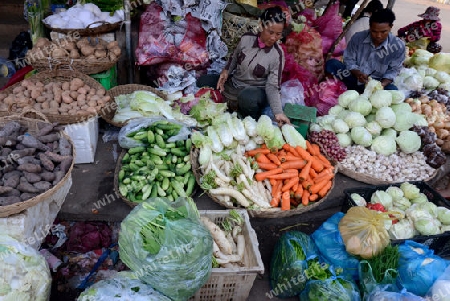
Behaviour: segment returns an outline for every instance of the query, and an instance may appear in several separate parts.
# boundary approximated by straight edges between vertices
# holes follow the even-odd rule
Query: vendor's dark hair
[[[262,12],[259,18],[262,23],[263,27],[276,23],[277,24],[282,24],[286,27],[286,17],[285,13],[280,6],[274,6],[266,9]]]
[[[368,5],[364,8],[363,13],[360,14],[358,18],[359,19],[364,16],[364,12],[371,13],[371,14],[375,12],[383,9],[383,4],[379,1],[381,0],[372,0],[372,1],[368,3]]]
[[[371,16],[370,19],[370,24],[375,23],[387,23],[391,26],[393,26],[393,22],[394,22],[396,18],[394,12],[390,9],[386,8],[374,12]]]

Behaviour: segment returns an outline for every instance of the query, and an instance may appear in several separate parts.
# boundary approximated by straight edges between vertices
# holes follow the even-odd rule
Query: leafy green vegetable
[[[203,99],[201,98],[198,103],[199,104],[194,105],[189,113],[191,116],[197,120],[199,126],[206,126],[210,125],[215,118],[225,113],[227,107],[226,103],[215,103],[209,99]]]
[[[326,300],[341,301],[350,301],[359,299],[359,293],[355,285],[351,282],[341,278],[330,279],[309,281],[305,289],[300,296],[300,300],[305,301],[322,301]]]
[[[398,246],[388,245],[380,254],[376,255],[371,258],[367,260],[371,266],[373,275],[377,283],[381,283],[385,277],[387,272],[393,279],[397,276],[397,269],[399,265],[399,261],[400,255]]]

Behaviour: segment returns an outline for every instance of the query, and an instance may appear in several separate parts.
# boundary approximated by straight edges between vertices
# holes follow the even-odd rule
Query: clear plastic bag
[[[377,283],[371,266],[369,262],[363,259],[359,264],[359,275],[360,287],[364,294],[368,294],[376,290],[379,285],[383,285],[384,287],[388,285],[391,289],[395,291],[399,291],[396,285],[397,270],[393,269],[389,269],[385,271],[384,276],[381,282]]]
[[[395,286],[385,284],[387,285],[379,285],[363,300],[368,301],[378,301],[382,300],[391,301],[423,301],[426,300],[409,292],[405,290],[397,291]],[[439,301],[444,301],[443,299]]]
[[[297,79],[292,79],[282,83],[281,88],[281,101],[283,108],[286,103],[302,105],[305,106],[304,95],[304,90],[301,82]]]
[[[345,245],[348,253],[361,256],[362,258],[369,259],[383,251],[386,246],[391,242],[387,231],[384,225],[386,220],[390,220],[388,213],[379,213],[361,206],[349,208],[347,214],[342,219],[339,224],[339,230]]]
[[[341,211],[332,216],[319,227],[311,236],[320,252],[322,257],[336,268],[342,268],[343,270],[342,276],[346,276],[355,280],[359,279],[358,270],[359,260],[355,257],[347,253],[346,249],[338,228],[338,224],[344,215]]]
[[[199,218],[199,213],[193,200],[189,198],[178,198],[174,203],[165,198],[151,198],[134,208],[126,218],[122,221],[119,236],[119,251],[121,260],[131,269],[138,278],[173,300],[187,300],[209,280],[212,267],[213,242],[210,232],[204,227]]]
[[[301,292],[300,297],[300,301],[320,301],[324,300],[343,301],[357,301],[361,300],[358,288],[353,282],[342,278],[334,276],[330,278],[325,280],[311,280],[307,282],[305,289]]]
[[[146,144],[127,137],[128,134],[138,131],[149,126],[158,121],[167,120],[167,119],[163,117],[153,117],[149,118],[138,118],[130,120],[125,126],[121,128],[118,138],[119,144],[122,148],[130,148],[134,147],[145,146]],[[182,127],[177,135],[168,138],[167,142],[174,142],[188,139],[191,133],[188,127],[182,123],[174,120],[168,120],[171,123],[182,125]]]
[[[446,301],[450,301],[450,266],[448,266],[443,274],[436,280],[431,288],[427,294],[427,298],[431,298],[431,300]]]

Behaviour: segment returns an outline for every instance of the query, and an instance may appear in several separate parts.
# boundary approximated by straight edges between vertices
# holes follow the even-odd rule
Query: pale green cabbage
[[[407,103],[404,102],[400,103],[391,105],[391,109],[393,110],[396,115],[400,113],[400,114],[406,112],[412,112],[412,107]]]
[[[354,112],[358,112],[365,116],[372,112],[372,105],[370,101],[365,97],[363,96],[359,96],[359,97],[351,101],[349,105],[348,106],[349,110]]]
[[[403,103],[405,99],[405,93],[399,90],[386,90],[389,91],[392,95],[392,104],[398,104]]]
[[[413,153],[419,150],[421,146],[421,139],[419,135],[416,132],[412,131],[401,131],[399,135],[396,139],[396,141],[400,149],[405,153],[410,154],[408,153]]]
[[[340,133],[336,134],[337,138],[338,138],[339,144],[342,147],[346,147],[351,145],[352,143],[352,141],[349,133]]]
[[[428,124],[425,118],[421,115],[411,112],[399,111],[396,115],[396,121],[394,127],[395,130],[400,132],[401,131],[406,131],[410,129],[415,125],[422,126],[428,126]]]
[[[268,141],[266,141],[266,145],[271,149],[281,149],[286,142],[284,141],[282,133],[279,127],[274,127],[274,138]]]
[[[371,95],[369,99],[373,107],[377,108],[388,107],[392,104],[392,95],[389,91],[385,90],[377,90]]]
[[[375,116],[375,119],[381,127],[385,129],[388,128],[393,127],[395,123],[395,114],[390,107],[381,107],[377,112]]]
[[[441,207],[437,207],[437,216],[440,222],[444,225],[450,225],[450,211],[448,208],[439,206]]]
[[[361,145],[367,147],[371,145],[372,143],[372,135],[365,128],[361,126],[358,126],[351,129],[351,138],[356,144]]]
[[[412,220],[413,222],[419,219],[425,218],[426,219],[433,219],[433,218],[428,211],[421,209],[420,210],[419,204],[412,204],[405,212],[406,216]]]
[[[376,115],[376,111],[374,114],[372,111],[372,113],[366,116],[365,117],[367,123],[374,121],[375,121]]]
[[[379,90],[383,90],[383,88],[380,81],[370,78],[368,82],[365,87],[364,91],[362,95],[363,95],[368,98],[374,93]]]
[[[246,132],[246,134],[250,137],[252,137],[256,135],[256,129],[257,123],[254,118],[253,118],[250,116],[246,116],[243,120],[244,125]]]
[[[332,124],[332,126],[334,130],[335,133],[346,133],[349,131],[349,127],[345,121],[341,119],[335,119]]]
[[[305,149],[306,149],[306,141],[302,135],[291,125],[287,124],[286,124],[282,126],[281,130],[286,143],[294,147],[299,146]]]
[[[392,197],[386,192],[382,190],[377,190],[372,194],[371,199],[371,203],[379,203],[381,204],[388,210],[393,207]]]
[[[257,135],[261,136],[265,141],[269,141],[269,140],[273,139],[274,135],[275,135],[274,130],[274,126],[272,123],[272,121],[269,116],[265,115],[260,115],[262,116],[258,119],[256,127],[256,131]]]
[[[410,199],[411,203],[415,204],[424,203],[429,201],[427,197],[424,193],[419,193],[418,196],[412,199]]]
[[[404,197],[404,193],[403,192],[400,188],[400,187],[395,186],[391,186],[387,188],[386,191],[392,197],[393,201],[394,201],[400,198]]]
[[[423,85],[425,89],[428,89],[432,90],[439,86],[440,82],[438,80],[431,76],[425,76],[423,80]]]
[[[337,115],[336,118],[342,119],[345,120],[345,118],[348,114],[351,111],[345,109],[341,110]]]
[[[382,129],[380,125],[376,121],[372,121],[368,123],[367,123],[365,127],[371,134],[372,136],[376,136],[380,135]]]
[[[433,78],[435,78],[441,83],[449,83],[450,81],[450,75],[447,73],[443,71],[437,71]]]
[[[376,153],[381,154],[385,156],[388,156],[396,152],[396,150],[397,146],[394,138],[387,136],[378,136],[373,139],[371,147],[371,150],[375,151]]]
[[[404,211],[408,209],[411,205],[411,202],[407,198],[403,196],[403,197],[398,198],[394,200],[393,201],[393,206],[399,209]]]
[[[346,108],[347,108],[350,103],[355,99],[359,97],[359,93],[355,90],[348,90],[344,92],[338,97],[338,103],[341,107]]]
[[[328,112],[328,115],[332,115],[336,116],[343,110],[345,109],[343,107],[339,105],[334,105],[336,106],[331,107]]]
[[[431,202],[423,202],[425,203],[416,204],[417,206],[417,210],[422,210],[428,212],[433,218],[437,218],[438,216],[438,206]]]
[[[404,196],[408,198],[410,200],[414,199],[420,196],[420,189],[415,185],[408,182],[405,182],[400,185],[400,188],[403,192]]]
[[[439,71],[443,71],[449,74],[450,74],[450,53],[435,53],[429,60],[429,67],[435,69]]]
[[[413,225],[409,219],[401,219],[400,221],[395,224],[392,225],[388,231],[389,235],[391,239],[408,239],[413,237],[414,235],[414,229]]]
[[[346,116],[344,119],[344,120],[350,128],[358,127],[362,127],[365,126],[366,122],[365,118],[364,117],[361,113],[356,112],[352,112],[350,111]]]
[[[384,136],[389,136],[395,139],[397,136],[397,132],[392,128],[386,128],[381,131],[381,135]]]
[[[350,196],[350,198],[354,201],[357,206],[366,206],[367,204],[366,200],[359,194],[357,193],[351,193]]]
[[[414,226],[417,231],[422,235],[434,235],[441,234],[441,228],[440,230],[441,223],[437,220],[433,218],[420,218],[414,221]]]
[[[311,123],[309,129],[309,131],[314,132],[318,132],[322,130],[322,128],[319,124],[315,123]]]

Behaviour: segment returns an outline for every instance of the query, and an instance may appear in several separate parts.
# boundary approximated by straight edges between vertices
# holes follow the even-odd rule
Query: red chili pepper
[[[386,210],[382,204],[378,203],[372,204],[374,203],[368,203],[367,206],[368,209],[373,210],[384,212],[386,212]]]

